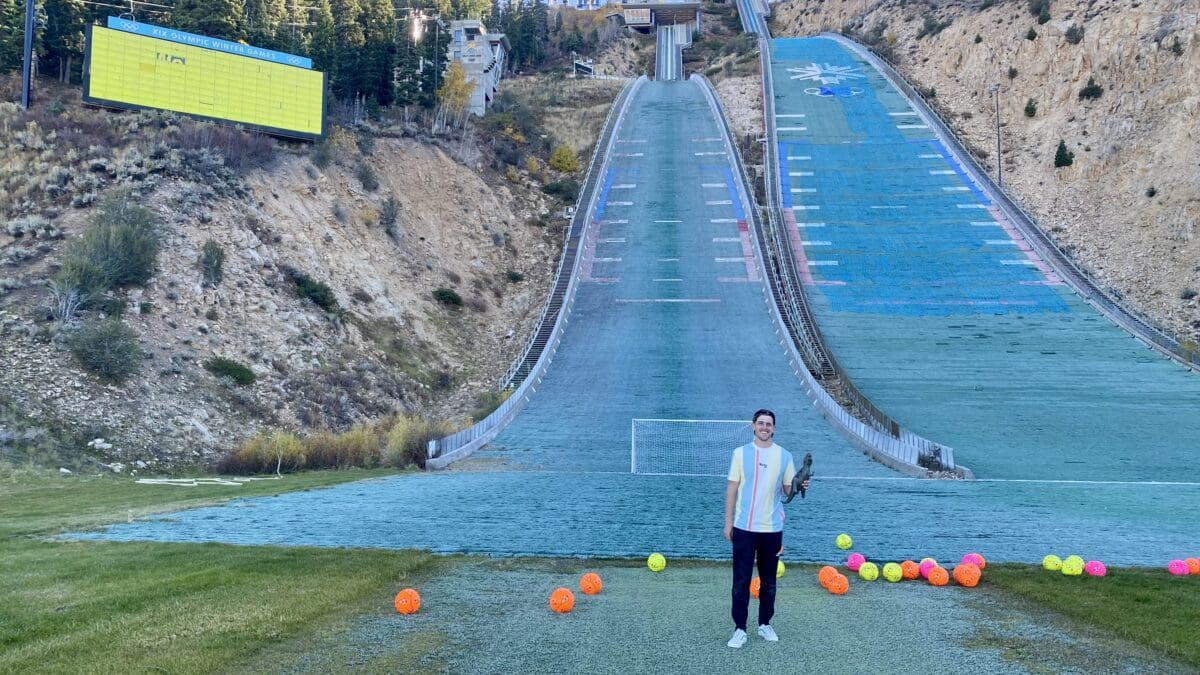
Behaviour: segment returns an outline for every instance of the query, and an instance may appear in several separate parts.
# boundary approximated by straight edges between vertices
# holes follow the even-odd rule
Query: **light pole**
[[[1003,187],[1002,170],[1001,141],[1000,118],[998,96],[1000,87],[999,83],[993,83],[989,88],[989,93],[993,94],[995,103],[996,131],[997,176],[999,186]]]

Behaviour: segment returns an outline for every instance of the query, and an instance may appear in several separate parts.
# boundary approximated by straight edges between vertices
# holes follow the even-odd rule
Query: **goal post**
[[[727,476],[732,449],[753,441],[751,422],[739,420],[634,419],[631,425],[631,473],[644,475]]]

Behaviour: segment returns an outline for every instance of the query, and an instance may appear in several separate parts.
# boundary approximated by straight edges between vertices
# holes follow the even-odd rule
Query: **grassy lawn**
[[[1197,637],[1200,624],[1200,578],[1171,576],[1162,568],[1109,568],[1107,578],[1069,577],[1043,570],[1036,565],[988,565],[985,575],[987,584],[1083,623],[1101,628],[1129,641],[1179,660],[1200,669],[1200,641]]]
[[[116,477],[67,477],[24,472],[0,474],[0,502],[5,513],[0,525],[0,633],[0,672],[194,672],[235,669],[272,645],[332,628],[352,617],[387,604],[393,592],[438,563],[424,552],[229,546],[225,545],[87,542],[57,542],[38,536],[234,498],[316,488],[394,472],[345,471],[290,475],[279,481],[258,481],[242,486],[146,486]]]

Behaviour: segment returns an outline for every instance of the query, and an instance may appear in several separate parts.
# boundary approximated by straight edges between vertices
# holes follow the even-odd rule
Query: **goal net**
[[[727,476],[732,449],[752,441],[752,427],[748,421],[717,420],[646,419],[633,419],[631,437],[631,474],[654,475]]]

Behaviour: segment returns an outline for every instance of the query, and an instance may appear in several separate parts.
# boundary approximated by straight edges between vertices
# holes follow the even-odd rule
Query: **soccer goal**
[[[747,421],[721,420],[636,419],[632,420],[631,443],[631,473],[649,475],[727,476],[732,449],[752,441],[752,425]]]

